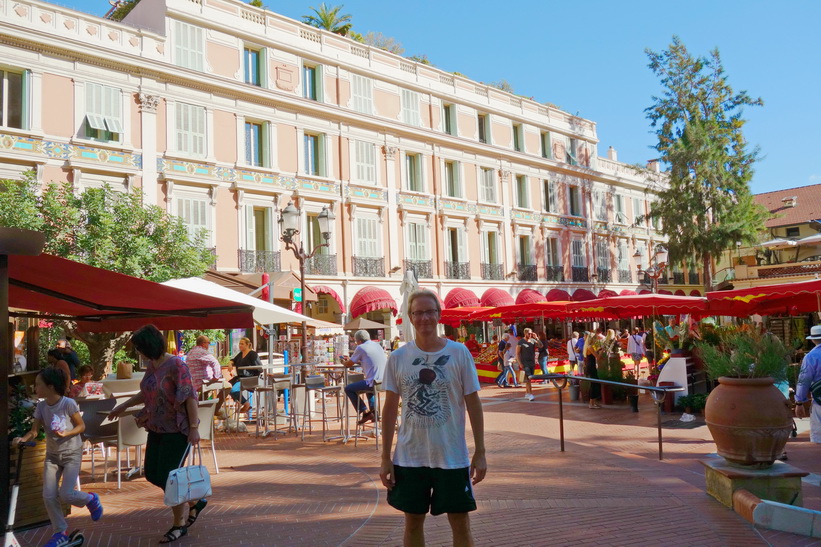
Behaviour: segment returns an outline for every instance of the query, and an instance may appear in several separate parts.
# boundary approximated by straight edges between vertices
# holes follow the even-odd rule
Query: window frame
[[[525,152],[524,145],[524,128],[523,124],[512,123],[512,147],[514,151],[519,152]]]
[[[176,152],[185,155],[197,158],[207,158],[208,150],[207,119],[207,111],[205,107],[188,103],[177,102],[175,105],[175,117],[174,130],[175,136]],[[201,120],[202,130],[200,133],[194,129],[183,130],[180,126],[182,119],[192,116],[195,112],[199,114],[195,117],[199,118],[201,113],[201,119],[188,119],[189,125],[198,125]],[[197,139],[201,139],[201,152],[197,150]]]
[[[264,84],[267,79],[266,68],[266,53],[265,48],[258,48],[245,44],[243,48],[243,81],[247,84],[263,88],[268,87]],[[250,71],[251,64],[249,61],[249,55],[257,54],[253,72]]]
[[[483,144],[492,144],[491,139],[491,134],[490,117],[488,113],[477,112],[477,140]]]
[[[301,93],[303,98],[314,101],[323,102],[323,72],[321,64],[303,61],[301,71],[301,80],[302,88]],[[308,85],[307,73],[312,73],[311,79],[312,85]]]
[[[571,241],[571,255],[572,267],[579,268],[588,268],[586,257],[587,259],[584,249],[584,240],[580,238],[573,238]]]
[[[544,204],[543,207],[545,211],[549,213],[558,214],[557,186],[554,180],[547,179],[543,179]]]
[[[354,256],[361,258],[378,258],[382,257],[381,232],[380,228],[381,224],[377,213],[361,212],[358,209],[354,228],[356,231],[356,253]],[[373,234],[363,233],[363,223],[372,223]],[[362,252],[371,252],[374,254],[362,254]],[[372,240],[368,235],[373,235]],[[364,231],[370,231],[370,227],[368,229]]]
[[[462,189],[461,172],[461,166],[460,161],[444,159],[442,164],[443,172],[443,177],[442,175],[444,193],[447,197],[460,199],[464,197]],[[451,187],[453,190],[451,193]]]
[[[374,143],[367,141],[355,139],[350,140],[353,146],[351,177],[354,182],[372,186],[378,184],[377,148]],[[370,150],[365,154],[370,157],[363,160],[361,153],[366,150]],[[370,172],[370,177],[367,176]]]
[[[122,98],[122,89],[94,82],[86,82],[84,91],[85,95],[85,114],[83,130],[84,138],[100,142],[119,143],[123,141]]]
[[[404,168],[405,178],[405,190],[413,192],[425,192],[425,187],[423,154],[416,152],[405,152],[405,164]]]
[[[249,166],[266,168],[271,166],[270,157],[271,153],[271,149],[269,141],[269,124],[268,122],[246,118],[244,122],[245,156],[245,164]],[[253,153],[249,158],[249,128],[258,127],[259,134],[257,138],[258,151],[257,152],[258,160],[254,162]]]
[[[327,177],[327,168],[325,155],[327,147],[326,144],[326,136],[324,133],[305,131],[303,134],[303,160],[302,164],[303,170],[303,174],[307,176],[322,177]],[[310,160],[311,156],[313,156],[313,161]]]
[[[373,86],[373,80],[369,77],[354,73],[351,73],[351,105],[354,111],[364,114],[370,115],[374,115]],[[368,91],[364,95],[362,91]]]
[[[11,129],[26,130],[30,129],[31,104],[30,97],[30,71],[26,69],[15,69],[4,66],[0,66],[0,95],[2,100],[0,100],[0,127]],[[12,107],[17,107],[17,104],[12,104],[12,100],[14,96],[10,89],[11,84],[8,77],[12,74],[19,77],[19,112],[16,112],[11,121],[15,121],[19,119],[19,126],[10,124],[10,114]]]
[[[478,181],[479,189],[479,202],[498,204],[499,198],[497,190],[496,175],[494,168],[483,167],[479,167],[479,177]],[[492,195],[488,195],[488,191],[492,192]]]
[[[415,91],[403,88],[402,88],[400,93],[401,101],[401,118],[404,123],[416,127],[422,127],[421,110],[421,97],[419,93]]]
[[[515,199],[516,207],[524,209],[530,209],[530,200],[529,191],[528,176],[523,174],[515,175]]]
[[[568,190],[567,200],[568,200],[568,216],[583,217],[584,215],[584,209],[582,201],[582,195],[580,186],[571,184],[567,186]]]
[[[432,259],[428,251],[429,247],[428,239],[430,230],[424,220],[409,219],[406,224],[406,257],[412,261],[424,261]]]
[[[174,27],[173,32],[174,37],[173,44],[173,60],[175,65],[193,70],[203,71],[205,64],[205,37],[203,28],[174,18],[173,23]],[[196,42],[196,47],[192,46],[191,42]],[[182,41],[184,34],[184,41]]]
[[[540,135],[541,157],[545,159],[553,159],[552,142],[551,135],[549,131],[541,131]]]
[[[453,136],[458,136],[457,112],[455,103],[442,103],[442,131],[447,134]]]

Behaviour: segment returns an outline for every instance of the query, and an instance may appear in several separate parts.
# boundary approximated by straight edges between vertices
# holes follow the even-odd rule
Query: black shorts
[[[415,514],[425,514],[429,512],[433,515],[439,515],[445,513],[463,513],[476,510],[477,506],[474,498],[468,467],[456,469],[446,469],[423,467],[405,467],[394,465],[395,486],[388,492],[387,501],[391,506],[403,512]]]
[[[520,367],[524,370],[526,377],[528,377],[534,374],[536,366],[535,363],[520,363]]]

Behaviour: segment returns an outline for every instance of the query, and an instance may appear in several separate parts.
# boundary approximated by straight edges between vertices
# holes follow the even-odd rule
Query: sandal
[[[190,507],[189,511],[189,515],[187,521],[187,527],[189,527],[195,523],[199,515],[202,511],[208,504],[208,500],[203,498],[199,500],[196,504]]]
[[[163,544],[174,542],[187,534],[187,528],[184,526],[173,526],[163,537],[163,539],[158,543]]]

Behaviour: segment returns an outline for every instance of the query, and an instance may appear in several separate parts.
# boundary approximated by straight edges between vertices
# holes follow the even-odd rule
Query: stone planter
[[[717,447],[717,453],[733,464],[761,468],[769,467],[783,452],[786,443],[792,430],[792,413],[789,406],[789,402],[775,386],[773,378],[740,378],[722,377],[718,379],[719,385],[713,390],[707,400],[704,412],[706,422]]]

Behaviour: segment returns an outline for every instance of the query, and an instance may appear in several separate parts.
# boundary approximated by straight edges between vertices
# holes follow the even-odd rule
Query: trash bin
[[[578,383],[572,383],[568,385],[570,397],[570,401],[579,401],[580,397],[580,387]]]

